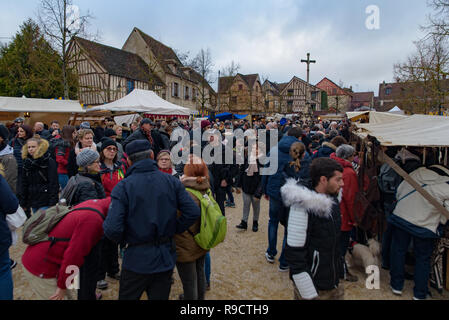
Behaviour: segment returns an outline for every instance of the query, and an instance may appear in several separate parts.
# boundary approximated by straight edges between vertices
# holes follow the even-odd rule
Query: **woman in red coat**
[[[354,216],[354,200],[356,195],[359,190],[358,183],[357,174],[352,166],[352,162],[354,158],[355,151],[353,147],[347,144],[343,144],[337,148],[336,153],[332,153],[330,157],[340,163],[344,169],[343,174],[344,187],[342,189],[342,197],[340,203],[341,218],[342,222],[341,227],[341,252],[344,260],[349,243],[351,231],[355,225],[356,227]],[[351,275],[348,271],[345,262],[345,279],[349,281],[357,281],[357,277]]]

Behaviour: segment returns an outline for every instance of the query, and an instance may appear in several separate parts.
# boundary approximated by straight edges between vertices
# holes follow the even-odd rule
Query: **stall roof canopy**
[[[413,146],[444,147],[449,146],[449,117],[422,115],[412,115],[396,121],[383,123],[371,124],[355,124],[359,129],[356,134],[363,138],[369,135],[374,137],[384,146]]]
[[[64,100],[46,99],[28,98],[24,97],[20,98],[14,97],[0,97],[0,112],[30,112],[53,113],[85,113],[85,111],[77,100]]]
[[[388,112],[387,112],[365,111],[363,112],[348,112],[346,113],[348,118],[352,121],[357,121],[361,119],[363,117],[368,117],[370,125],[371,124],[382,123],[395,121],[407,118],[407,116]]]
[[[88,112],[101,111],[107,111],[129,113],[139,112],[157,115],[175,115],[190,116],[191,109],[179,106],[171,103],[161,98],[155,93],[153,91],[138,89],[134,89],[131,93],[120,99],[110,103],[88,109]]]

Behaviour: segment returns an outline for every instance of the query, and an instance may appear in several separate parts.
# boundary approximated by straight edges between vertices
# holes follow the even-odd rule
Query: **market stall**
[[[358,222],[364,229],[378,235],[382,234],[385,223],[385,219],[380,202],[377,184],[377,175],[382,164],[386,163],[395,171],[429,202],[440,214],[449,219],[449,211],[438,200],[433,197],[418,183],[389,157],[385,154],[388,147],[411,147],[418,148],[421,153],[422,165],[428,165],[431,159],[434,164],[448,166],[449,128],[449,117],[421,115],[412,115],[381,123],[354,123],[352,133],[352,143],[359,146],[361,161],[359,175],[359,186],[361,191],[357,196],[354,205],[359,209]],[[443,284],[443,273],[446,277],[445,286],[449,291],[449,238],[443,237],[438,242],[432,260],[432,274],[431,281],[437,290],[442,290]]]
[[[189,119],[192,109],[182,107],[171,103],[161,98],[155,93],[153,91],[138,89],[134,89],[131,93],[120,99],[110,103],[94,107],[87,110],[88,114],[99,114],[122,115],[140,113],[145,117],[156,119],[166,119],[176,117],[183,119]]]
[[[38,121],[46,123],[56,120],[62,124],[69,123],[70,118],[86,112],[82,107],[78,101],[74,100],[44,99],[28,98],[24,97],[20,98],[14,97],[0,97],[0,121],[12,121],[17,117],[21,117],[25,118],[25,123],[32,124]]]

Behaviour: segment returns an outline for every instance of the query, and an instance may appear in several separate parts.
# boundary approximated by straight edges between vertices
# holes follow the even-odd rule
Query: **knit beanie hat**
[[[86,167],[92,164],[100,157],[99,153],[89,148],[85,148],[87,149],[84,149],[78,154],[76,158],[76,162],[79,167]]]
[[[108,147],[111,146],[115,146],[117,149],[117,143],[113,140],[109,138],[105,137],[106,138],[101,139],[101,151],[102,151]]]
[[[109,128],[108,127],[105,131],[104,136],[106,137],[117,136],[117,134],[113,129]]]

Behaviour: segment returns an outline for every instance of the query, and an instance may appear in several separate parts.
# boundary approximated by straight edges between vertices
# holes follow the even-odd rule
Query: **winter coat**
[[[292,144],[296,142],[300,142],[298,139],[292,136],[284,136],[279,143],[277,148],[273,148],[270,152],[269,157],[277,157],[278,160],[276,173],[272,175],[266,175],[262,177],[262,181],[263,193],[277,200],[281,201],[281,197],[280,190],[282,186],[285,182],[285,178],[283,172],[285,165],[292,161],[290,154],[290,148]],[[302,161],[300,166],[304,168],[301,173],[301,179],[308,179],[308,169],[310,161],[309,155],[306,155]]]
[[[194,224],[181,234],[176,234],[174,238],[176,245],[177,262],[182,263],[192,262],[204,256],[208,251],[203,249],[198,245],[194,239],[194,235],[198,234],[200,230],[201,217],[196,220]],[[196,178],[189,178],[191,177],[181,180],[182,184],[187,188],[190,188],[199,191],[204,195],[210,187],[209,181],[205,180],[203,183],[199,184],[196,182]],[[200,200],[197,197],[187,190],[190,196],[199,208],[201,208]],[[178,210],[178,219],[181,215],[181,211]]]
[[[101,178],[102,184],[107,198],[110,196],[113,189],[117,184],[120,181],[125,178],[126,171],[125,167],[121,161],[117,161],[113,166],[112,170],[103,163],[101,163]]]
[[[119,161],[123,159],[124,155],[124,149],[122,144],[117,141],[116,140],[117,150],[118,148],[117,156],[117,160]],[[98,153],[100,154],[101,152],[102,141],[100,141],[100,142],[96,144]]]
[[[243,192],[249,195],[253,195],[259,199],[262,197],[262,177],[260,174],[260,170],[261,166],[258,160],[256,160],[258,169],[258,172],[254,172],[252,176],[248,176],[247,173],[249,166],[248,159],[246,156],[244,164],[240,166],[240,170],[237,185],[237,187],[241,188]]]
[[[82,202],[93,199],[102,199],[106,198],[106,194],[101,181],[101,174],[92,174],[80,172],[77,176],[82,176],[89,179],[91,181],[83,181],[78,184],[71,202],[69,205],[76,205]]]
[[[68,166],[70,153],[73,148],[71,146],[70,142],[60,139],[55,142],[54,147],[54,156],[56,161],[58,165],[58,174],[68,174]]]
[[[59,186],[56,162],[50,156],[48,150],[49,142],[43,138],[35,153],[32,157],[28,152],[27,145],[24,146],[22,150],[23,165],[22,182],[22,189],[21,206],[24,208],[34,208],[49,207],[55,205],[58,201]]]
[[[343,179],[344,185],[342,189],[342,199],[340,203],[341,219],[342,220],[341,231],[351,231],[354,226],[355,221],[354,214],[354,203],[355,197],[359,190],[358,183],[358,178],[356,173],[353,168],[352,163],[348,161],[338,157],[333,153],[330,158],[337,161],[343,168]]]
[[[41,242],[27,247],[22,257],[22,264],[30,273],[38,277],[46,279],[51,278],[57,278],[57,286],[62,289],[66,289],[65,283],[71,273],[66,271],[68,266],[76,266],[80,268],[84,263],[85,257],[88,256],[93,247],[99,242],[103,235],[103,219],[98,213],[88,210],[82,210],[67,214],[50,232],[48,236],[59,238],[67,238],[71,241],[56,241],[52,247],[49,241]],[[97,209],[106,217],[108,213],[110,198],[100,200],[91,200],[81,203],[73,208],[80,208],[87,207]]]
[[[3,255],[7,249],[8,250],[12,243],[11,232],[7,224],[6,219],[6,215],[13,214],[17,211],[19,204],[18,200],[8,185],[7,181],[0,174],[0,256],[4,256]]]
[[[123,260],[122,268],[126,270],[141,274],[151,274],[173,270],[176,260],[176,251],[173,239],[175,233],[182,233],[195,223],[200,216],[200,209],[187,192],[179,180],[158,170],[156,162],[150,159],[144,159],[131,166],[127,172],[126,177],[116,185],[111,195],[112,201],[108,216],[103,225],[106,237],[117,243],[128,244]],[[177,209],[183,213],[177,219]]]
[[[340,250],[340,229],[341,223],[339,206],[336,200],[325,194],[321,194],[297,184],[295,180],[291,179],[281,189],[282,198],[285,206],[290,207],[287,230],[287,239],[285,249],[285,258],[290,268],[290,277],[298,289],[301,296],[306,299],[316,298],[318,290],[331,290],[338,286],[343,265]]]
[[[0,145],[0,164],[2,164],[4,168],[5,174],[5,178],[13,193],[16,193],[17,180],[18,170],[17,163],[14,155],[14,151],[12,147],[6,144],[2,148]]]
[[[17,165],[17,167],[20,173],[22,170],[23,164],[22,153],[22,149],[25,144],[26,144],[26,140],[16,137],[10,141],[10,145],[13,149],[13,153],[15,157]]]
[[[161,145],[162,150],[170,150],[170,145],[171,141],[170,140],[170,135],[165,131],[166,130],[161,128],[159,131],[158,131],[162,141],[162,147]]]
[[[49,130],[45,130],[45,129],[39,132],[35,132],[36,135],[40,135],[38,136],[48,141],[50,141],[51,138],[52,140],[52,135]]]
[[[156,130],[151,130],[151,134],[153,141],[152,149],[153,149],[154,154],[157,155],[162,149],[164,145],[163,141],[158,131]],[[137,140],[148,140],[148,138],[142,129],[139,128],[132,134],[123,142],[123,147],[126,152],[126,146],[131,142]]]
[[[397,201],[393,214],[389,218],[389,222],[398,227],[420,238],[437,238],[441,236],[438,228],[440,224],[446,224],[447,218],[444,216],[429,202],[407,182],[404,180],[397,189],[396,197]],[[449,204],[449,170],[442,166],[436,165],[428,168],[422,167],[412,172],[410,175],[418,184],[439,202],[447,208]],[[437,168],[446,175],[441,175],[429,168]]]
[[[212,176],[211,181],[212,181],[211,186],[212,191],[215,193],[221,188],[221,183],[224,179],[228,185],[232,185],[233,181],[232,172],[233,164],[227,164],[225,160],[226,150],[226,146],[221,145],[222,151],[222,162],[221,164],[216,161],[208,165],[209,172]],[[209,154],[214,158],[214,150]]]
[[[336,152],[336,146],[329,142],[323,142],[321,146],[313,156],[313,159],[324,157],[329,158],[332,153]]]

